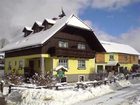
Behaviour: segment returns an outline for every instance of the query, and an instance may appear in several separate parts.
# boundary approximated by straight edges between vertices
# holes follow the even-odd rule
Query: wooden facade
[[[8,57],[12,57],[28,55],[37,54],[50,54],[52,56],[58,56],[69,57],[86,58],[94,58],[95,56],[95,51],[104,51],[103,47],[99,44],[98,40],[92,38],[93,34],[92,32],[85,30],[78,29],[70,27],[67,27],[58,32],[46,42],[42,45],[39,45],[35,47],[28,47],[16,50],[6,52],[6,58]],[[58,44],[59,42],[60,41],[67,41],[69,45],[68,48],[60,48]],[[86,48],[85,50],[81,50],[77,48],[78,43],[84,43]]]
[[[103,53],[97,53],[96,56],[96,63],[105,63],[105,54]]]
[[[123,64],[127,63],[138,64],[138,56],[136,55],[122,54],[118,54],[118,61],[121,63],[125,63]]]
[[[114,60],[117,61],[120,63],[125,64],[138,64],[138,56],[137,55],[133,55],[127,54],[118,53],[117,56],[118,54],[118,60]],[[105,58],[105,54],[107,53],[97,53],[96,56],[96,63],[106,63]],[[111,54],[112,54],[112,53],[111,52]]]

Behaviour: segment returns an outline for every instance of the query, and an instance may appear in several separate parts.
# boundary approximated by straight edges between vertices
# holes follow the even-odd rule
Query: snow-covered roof
[[[55,24],[57,22],[54,20],[45,18],[45,19],[48,23]]]
[[[84,23],[79,19],[75,16],[71,18],[67,24],[71,26],[73,26],[85,29],[90,30],[92,29],[87,25]]]
[[[130,46],[128,45],[117,43],[104,41],[100,41],[100,42],[106,51],[106,52],[111,53],[123,53],[127,54],[140,55],[140,53]]]
[[[24,37],[19,40],[15,42],[10,43],[0,50],[1,51],[3,52],[6,51],[17,49],[21,48],[26,47],[32,46],[39,45],[43,44],[45,42],[50,38],[63,27],[67,24],[68,25],[75,25],[73,26],[77,27],[91,31],[92,31],[90,27],[87,26],[76,17],[74,16],[76,15],[68,15],[70,16],[65,16],[59,20],[57,20],[57,21],[51,28],[46,30],[47,31],[42,31],[38,33],[33,34],[35,35],[30,35],[26,37]]]
[[[25,26],[24,28],[27,30],[32,31],[33,31],[31,27]]]
[[[36,24],[38,24],[38,26],[43,27],[41,22],[39,21],[35,21]]]
[[[61,65],[58,66],[53,70],[57,71],[62,70],[66,71],[69,70],[65,67]]]

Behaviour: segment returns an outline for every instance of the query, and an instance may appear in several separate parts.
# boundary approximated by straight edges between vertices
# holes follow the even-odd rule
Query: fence
[[[109,84],[116,83],[116,80],[119,80],[117,81],[122,80],[126,78],[122,78],[118,79],[114,78],[115,79],[107,80],[102,80],[96,81],[82,82],[78,82],[74,85],[76,85],[75,88],[80,89],[78,88],[86,89],[88,87],[95,87],[99,86],[103,84],[105,85]],[[21,88],[28,89],[41,89],[42,88],[47,89],[51,89],[56,88],[54,89],[59,90],[60,87],[67,86],[67,84],[63,83],[58,84],[60,85],[56,84],[58,85],[54,85],[47,87],[49,86],[39,86],[33,87],[27,86],[13,85],[9,85],[9,92],[7,93],[11,93],[11,91],[15,90],[19,90],[15,87],[18,87],[20,90]],[[129,79],[133,79],[138,78],[140,77],[140,73],[136,73],[134,74],[130,76],[129,75]],[[4,85],[2,81],[0,84],[0,91],[3,92],[3,87]]]

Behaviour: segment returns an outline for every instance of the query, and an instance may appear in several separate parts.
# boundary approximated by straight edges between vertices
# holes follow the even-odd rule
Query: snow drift
[[[128,81],[118,81],[118,82],[111,84],[107,85],[103,85],[93,88],[95,87],[89,87],[84,90],[82,89],[74,89],[76,88],[70,89],[59,90],[42,89],[32,89],[20,90],[14,91],[10,94],[7,96],[6,100],[9,105],[71,105],[76,103],[82,101],[94,98],[100,96],[101,96],[108,93],[113,92],[116,90],[114,89],[119,89],[130,86],[132,84]]]

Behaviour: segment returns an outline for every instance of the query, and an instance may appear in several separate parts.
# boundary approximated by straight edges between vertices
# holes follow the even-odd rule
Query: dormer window
[[[49,19],[44,19],[43,23],[41,24],[44,26],[44,30],[46,30],[52,27],[56,22],[55,20]]]
[[[29,27],[24,27],[23,31],[21,32],[24,32],[24,37],[25,37],[31,34],[33,30]]]
[[[33,26],[32,29],[34,32],[35,33],[40,32],[44,27],[41,22],[36,21]]]
[[[66,41],[59,41],[59,47],[64,48],[68,48],[68,42]]]
[[[81,43],[78,43],[78,44],[77,48],[81,50],[85,50],[86,48],[85,44]]]

